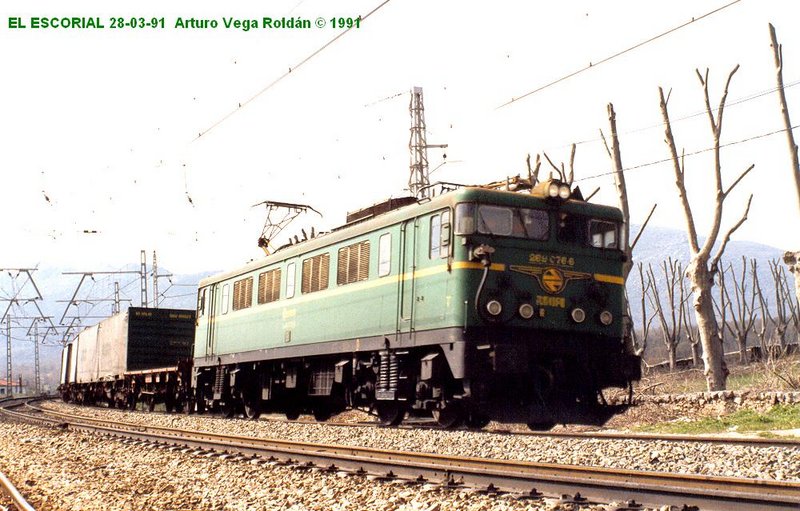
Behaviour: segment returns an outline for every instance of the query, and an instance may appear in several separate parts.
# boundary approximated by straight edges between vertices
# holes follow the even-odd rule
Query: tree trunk
[[[736,340],[739,350],[739,363],[743,365],[748,364],[747,347],[747,338],[740,334],[736,334]]]
[[[668,345],[667,349],[668,353],[668,357],[669,367],[671,372],[675,370],[676,366],[676,344],[672,344]]]
[[[789,272],[794,276],[795,288],[795,296],[798,303],[800,303],[800,251],[795,252],[787,251],[784,255],[783,259],[788,268]]]
[[[700,343],[697,341],[691,342],[692,362],[694,367],[700,366],[701,362],[701,356]]]
[[[693,305],[695,310],[700,339],[703,349],[704,374],[706,378],[708,391],[715,391],[724,390],[728,371],[724,359],[723,346],[718,335],[718,328],[711,293],[712,278],[707,267],[707,261],[702,261],[695,257],[690,263],[687,272],[694,294]]]

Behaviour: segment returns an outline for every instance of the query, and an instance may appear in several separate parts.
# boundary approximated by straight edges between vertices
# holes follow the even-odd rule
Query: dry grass
[[[794,354],[771,361],[756,362],[746,365],[733,365],[729,367],[730,373],[727,383],[727,390],[746,391],[795,391],[800,390],[800,355]],[[644,376],[635,388],[635,393],[644,395],[661,394],[673,394],[699,392],[707,390],[705,378],[701,367],[670,372],[658,372],[652,371]]]

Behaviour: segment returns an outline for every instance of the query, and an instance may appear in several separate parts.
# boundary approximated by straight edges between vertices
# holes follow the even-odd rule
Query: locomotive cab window
[[[475,234],[477,221],[477,232],[484,234],[515,237],[536,240],[548,240],[550,228],[550,221],[548,213],[542,210],[484,205],[477,205],[473,203],[461,203],[456,206],[455,219],[455,233],[459,235]]]
[[[481,205],[477,208],[478,223],[478,232],[486,234],[504,236],[511,236],[513,229],[513,217],[511,208],[495,206]]]
[[[584,216],[568,213],[559,213],[558,237],[559,241],[581,245],[588,245],[588,221]]]
[[[197,303],[198,316],[204,316],[205,314],[206,293],[206,289],[204,288],[198,291],[198,297],[198,305]]]
[[[618,225],[613,222],[594,219],[590,221],[589,230],[591,242],[591,246],[599,248],[619,248],[618,239]]]

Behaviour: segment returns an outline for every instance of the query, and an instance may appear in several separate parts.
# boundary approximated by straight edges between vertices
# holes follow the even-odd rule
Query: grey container
[[[71,344],[72,348],[67,352],[68,362],[62,374],[68,374],[67,381],[77,383],[86,383],[119,379],[129,372],[150,370],[176,366],[180,360],[191,358],[195,324],[195,311],[179,309],[154,309],[130,307],[127,311],[116,315],[82,331]]]

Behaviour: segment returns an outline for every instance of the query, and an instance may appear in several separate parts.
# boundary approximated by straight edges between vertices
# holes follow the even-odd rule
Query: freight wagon
[[[152,409],[158,401],[165,403],[168,410],[182,408],[189,390],[190,373],[196,311],[191,310],[130,307],[127,311],[113,316],[82,331],[62,352],[61,377],[59,390],[64,400],[90,404],[103,402],[112,407],[133,407],[142,400]]]

